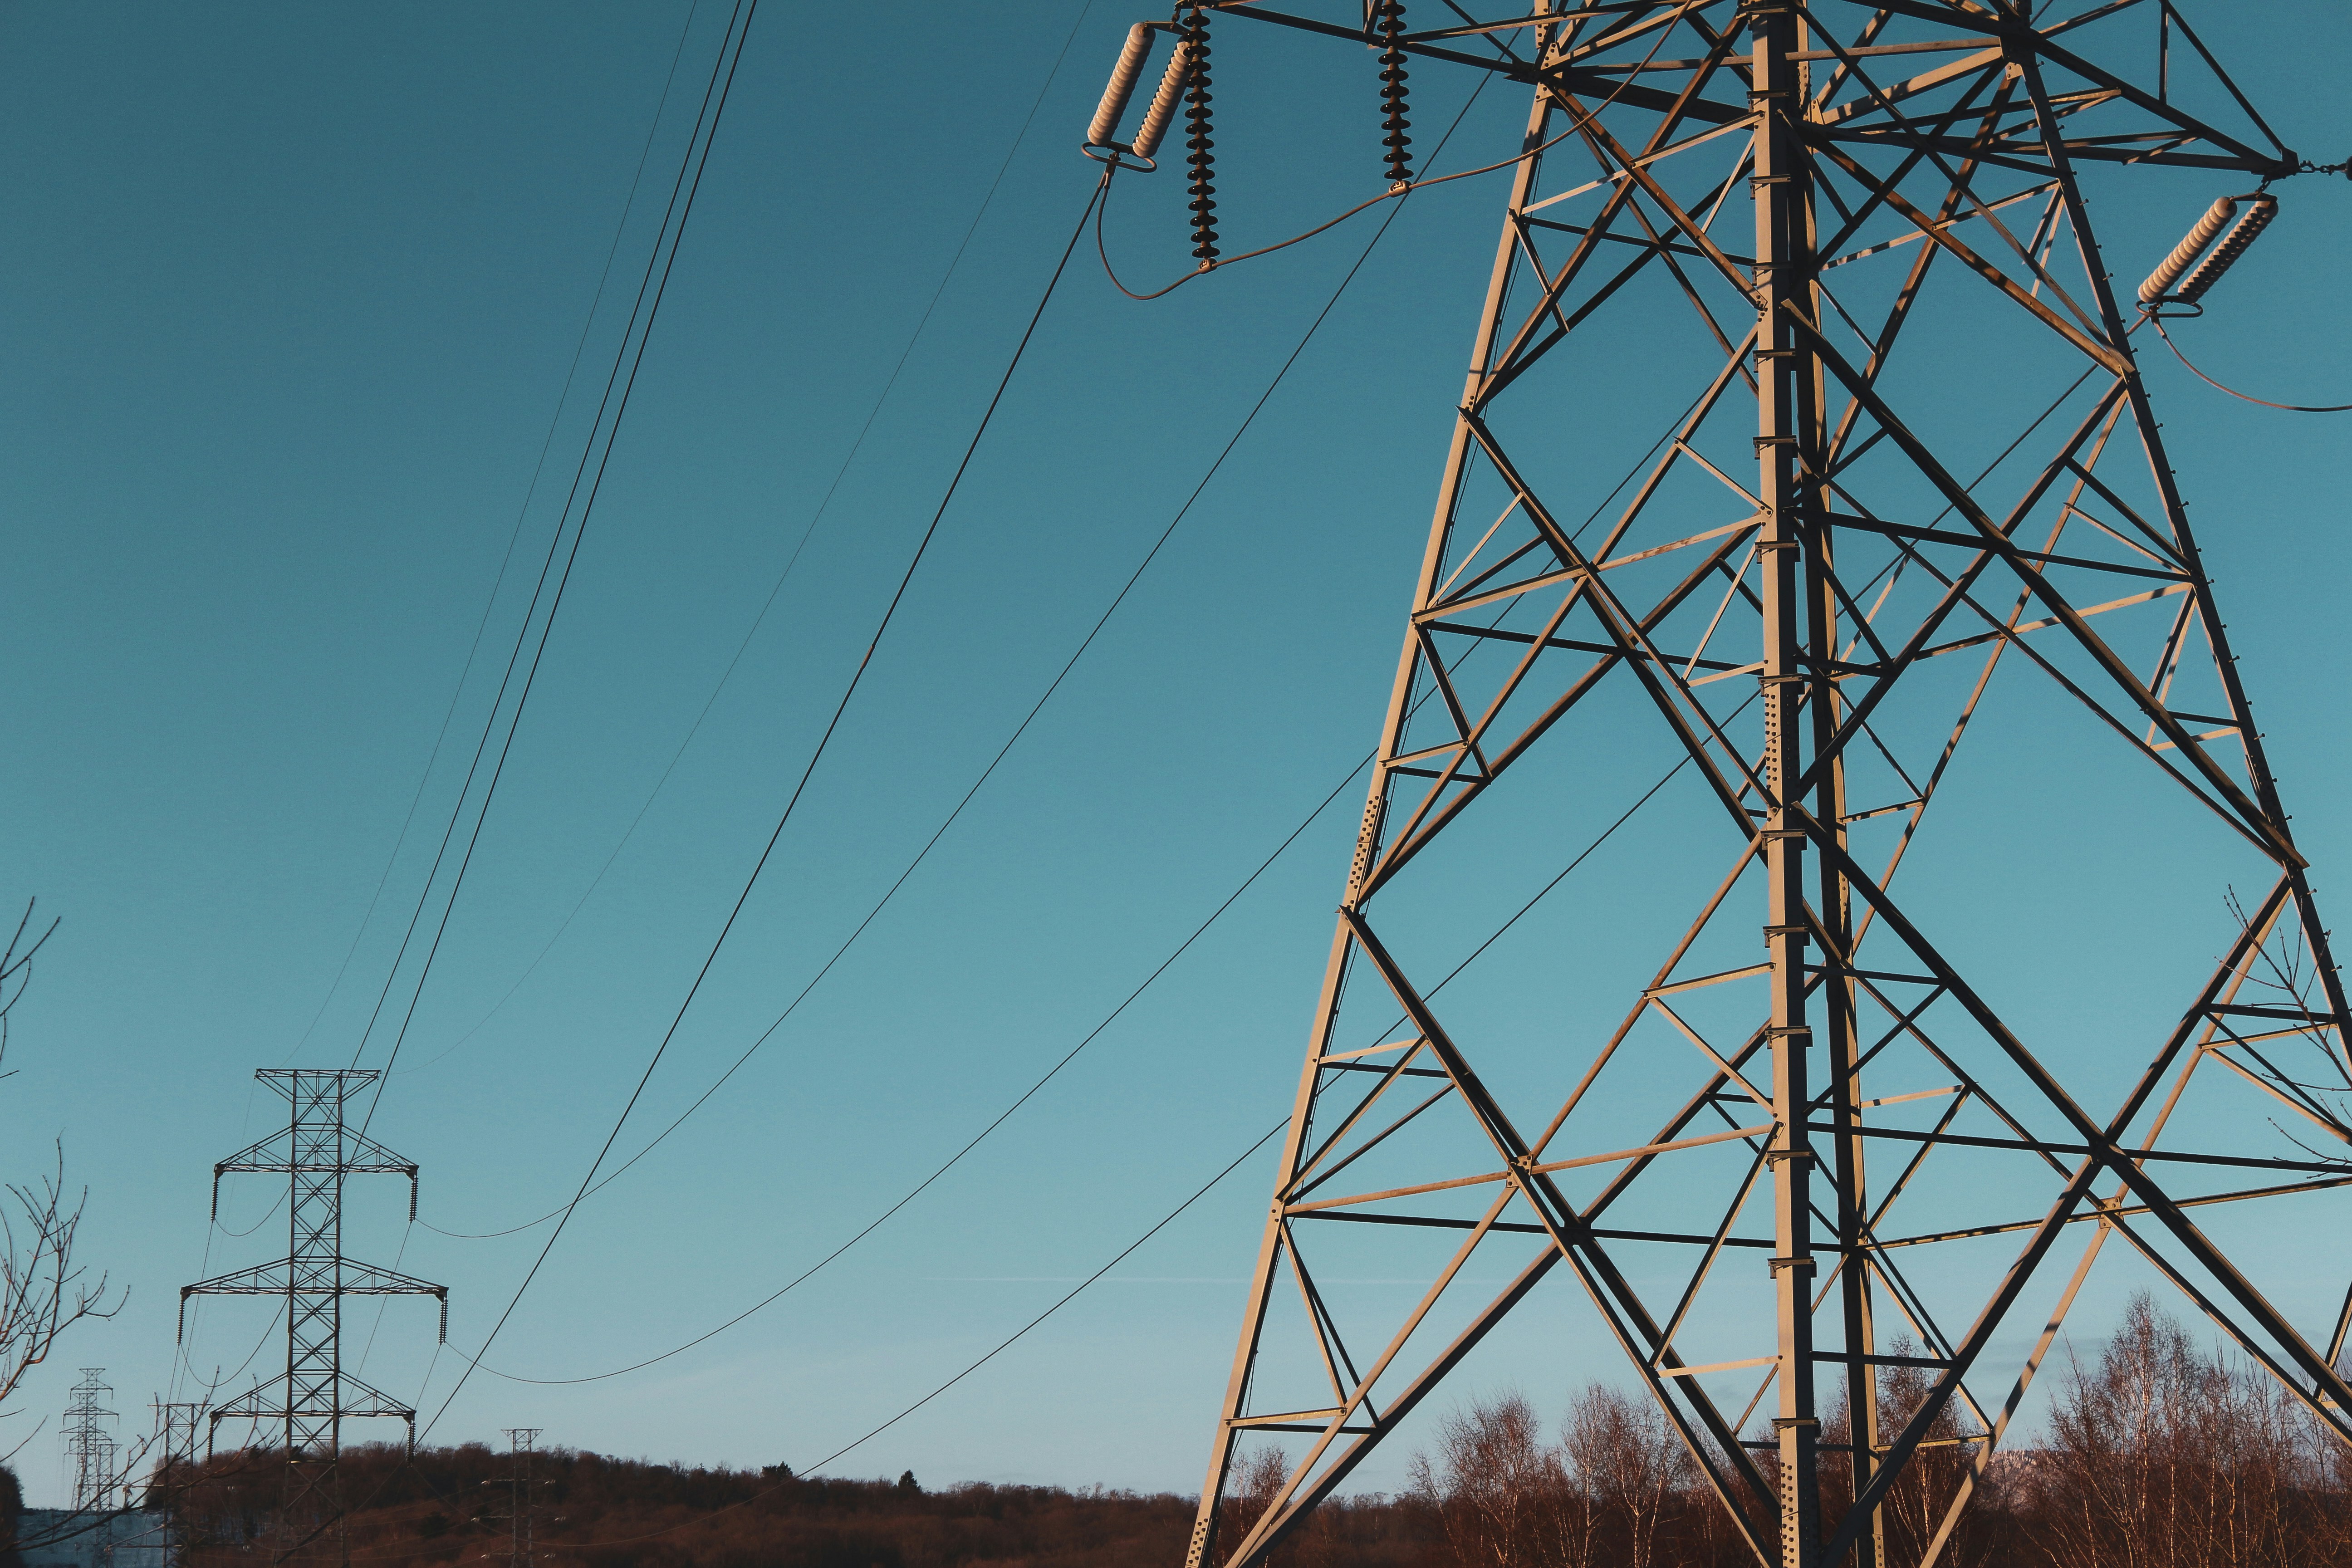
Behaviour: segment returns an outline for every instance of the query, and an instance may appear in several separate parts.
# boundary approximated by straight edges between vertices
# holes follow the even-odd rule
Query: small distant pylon
[[[510,1476],[507,1478],[510,1489],[510,1547],[509,1568],[528,1568],[534,1556],[535,1482],[531,1473],[537,1436],[541,1436],[542,1428],[519,1427],[503,1429],[510,1443]]]
[[[102,1380],[103,1368],[85,1368],[71,1392],[63,1436],[68,1462],[73,1474],[72,1506],[76,1511],[104,1510],[109,1503],[118,1446],[103,1424],[116,1419],[116,1413],[102,1406],[101,1399],[114,1392]]]
[[[220,1175],[235,1172],[287,1173],[290,1181],[288,1257],[184,1287],[181,1300],[196,1294],[282,1296],[287,1323],[287,1371],[209,1412],[214,1430],[223,1419],[240,1418],[279,1425],[289,1468],[281,1519],[286,1539],[275,1556],[281,1562],[342,1516],[337,1475],[341,1421],[358,1417],[398,1417],[407,1424],[413,1447],[415,1412],[342,1370],[340,1359],[341,1300],[347,1295],[431,1294],[441,1300],[441,1338],[446,1342],[447,1288],[345,1258],[341,1252],[341,1197],[345,1177],[357,1173],[399,1173],[411,1181],[410,1219],[415,1213],[417,1167],[346,1125],[345,1109],[351,1096],[380,1076],[376,1070],[271,1068],[255,1074],[290,1101],[290,1121],[285,1128],[215,1166],[215,1208]]]

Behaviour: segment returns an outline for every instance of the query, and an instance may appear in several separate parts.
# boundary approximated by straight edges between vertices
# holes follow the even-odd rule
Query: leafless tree
[[[1633,1399],[1615,1388],[1594,1383],[1574,1399],[1563,1429],[1563,1451],[1570,1472],[1582,1489],[1595,1499],[1620,1530],[1625,1568],[1650,1568],[1656,1560],[1661,1529],[1678,1510],[1689,1476],[1688,1456],[1663,1414],[1652,1403]]]
[[[0,1061],[5,1061],[9,1028],[9,1016],[30,981],[34,958],[58,927],[54,920],[37,935],[26,941],[36,912],[36,900],[28,900],[25,912],[5,947],[0,949]]]
[[[103,1273],[93,1280],[73,1256],[87,1189],[68,1194],[63,1184],[63,1155],[59,1150],[56,1172],[34,1184],[9,1184],[0,1206],[0,1415],[31,1370],[44,1362],[61,1334],[82,1319],[111,1317],[121,1307],[121,1298],[108,1300],[108,1281]]]
[[[1447,1417],[1439,1426],[1437,1458],[1417,1454],[1411,1468],[1414,1492],[1434,1511],[1454,1560],[1464,1568],[1582,1568],[1588,1558],[1563,1556],[1562,1548],[1578,1536],[1562,1527],[1570,1487],[1559,1454],[1542,1441],[1540,1420],[1525,1397],[1512,1393]]]
[[[1279,1495],[1289,1470],[1286,1454],[1276,1445],[1246,1454],[1235,1467],[1221,1503],[1217,1532],[1219,1563],[1223,1563]]]
[[[2311,1422],[2271,1377],[2239,1361],[2203,1353],[2186,1331],[2143,1292],[2130,1302],[2123,1323],[2095,1368],[2073,1363],[2053,1412],[2051,1438],[2032,1468],[2038,1528],[2032,1534],[2050,1561],[2089,1568],[2287,1568],[2336,1561],[2309,1514],[2315,1498],[2343,1508]]]
[[[1891,1563],[1920,1562],[1972,1468],[1983,1429],[1965,1417],[1959,1401],[1945,1403],[1928,1426],[1924,1442],[1884,1500],[1881,1515]],[[1970,1503],[1938,1558],[1939,1568],[1977,1568],[1991,1555],[1999,1542],[1995,1522],[2000,1505],[1999,1470],[1990,1472],[1972,1490]],[[1926,1399],[1933,1384],[1927,1368],[1897,1364],[1877,1369],[1878,1404],[1881,1436],[1905,1428]],[[1907,1336],[1897,1335],[1886,1348],[1895,1357],[1917,1357],[1919,1349]]]
[[[93,1279],[73,1255],[88,1193],[65,1186],[62,1146],[58,1147],[56,1170],[35,1184],[6,1185],[0,1200],[0,1416],[31,1369],[42,1363],[63,1333],[83,1319],[110,1317],[122,1304],[119,1296],[110,1302],[105,1275]],[[54,921],[32,936],[36,905],[31,900],[0,954],[0,1060],[5,1060],[10,1016],[31,977],[33,959],[57,928]],[[11,1458],[33,1434],[27,1434],[0,1458]]]

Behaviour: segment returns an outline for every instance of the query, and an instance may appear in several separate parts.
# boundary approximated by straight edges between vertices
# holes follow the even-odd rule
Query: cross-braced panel
[[[2337,973],[2134,355],[2138,316],[2119,302],[2089,226],[2084,171],[2151,164],[2239,190],[2296,169],[2162,0],[2047,18],[1956,3],[1873,6],[1755,1],[1550,8],[1411,36],[1410,47],[1537,83],[1192,1546],[1254,1561],[1327,1494],[1508,1315],[1555,1285],[1585,1299],[1763,1563],[1886,1562],[1884,1507],[1927,1443],[1967,1452],[1916,1558],[1940,1551],[2103,1249],[2121,1249],[2176,1285],[2337,1435],[2352,1437],[2341,1359],[2352,1297],[2313,1298],[2301,1258],[2232,1256],[2209,1226],[2258,1199],[2322,1206],[2352,1178],[2352,1075]],[[1589,940],[1507,963],[1473,941],[1524,917],[1591,826],[1637,824],[1570,889]],[[1304,1447],[1269,1508],[1216,1544],[1219,1496],[1238,1446],[1276,1433]],[[2165,923],[2062,868],[2095,837],[2137,873]],[[2146,89],[2095,63],[2158,30],[2185,57]],[[1424,1281],[1405,1308],[1328,1285],[1367,1258]],[[1918,1374],[1922,1397],[1882,1400],[1889,1369]],[[1507,37],[1509,57],[1481,62],[1461,46]]]
[[[343,1257],[341,1205],[345,1177],[366,1173],[406,1174],[411,1183],[410,1215],[414,1218],[417,1168],[346,1124],[345,1109],[350,1097],[379,1076],[374,1070],[264,1069],[256,1076],[288,1098],[291,1112],[286,1127],[215,1165],[215,1209],[219,1177],[232,1172],[285,1173],[289,1179],[289,1249],[286,1258],[184,1287],[181,1301],[196,1295],[281,1297],[288,1331],[285,1371],[212,1409],[211,1428],[228,1419],[278,1426],[289,1467],[284,1517],[291,1530],[319,1513],[331,1517],[339,1509],[333,1480],[343,1420],[360,1418],[399,1417],[414,1430],[415,1411],[341,1368],[341,1306],[344,1296],[433,1294],[441,1302],[441,1334],[446,1339],[446,1288]]]

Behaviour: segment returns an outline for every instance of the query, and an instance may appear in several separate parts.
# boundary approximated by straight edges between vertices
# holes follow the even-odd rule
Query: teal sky
[[[354,1059],[544,552],[728,6],[0,6],[0,895],[63,920],[13,1021],[0,1178],[36,1181],[61,1141],[68,1181],[89,1191],[83,1256],[130,1293],[26,1382],[0,1436],[38,1503],[63,1500],[54,1417],[80,1366],[105,1366],[128,1434],[166,1389],[268,1366],[268,1313],[231,1301],[193,1315],[175,1361],[178,1287],[267,1257],[283,1213],[265,1178],[230,1178],[208,1232],[209,1172],[280,1105],[255,1068]],[[364,1374],[429,1417],[595,1154],[760,851],[1087,200],[1077,141],[1131,13],[1097,1],[886,11],[768,0],[760,12],[546,659],[372,1133],[423,1167],[421,1219],[390,1177],[354,1184],[346,1247],[450,1286],[452,1350],[436,1355],[429,1303],[353,1308]],[[1346,775],[1376,737],[1503,187],[1469,180],[1416,196],[1101,639],[888,910],[765,1046],[677,1134],[582,1207],[486,1360],[528,1378],[576,1378],[643,1361],[733,1317],[844,1242],[989,1121],[1125,997]],[[1144,307],[1122,299],[1082,247],[850,713],[617,1147],[624,1158],[685,1110],[795,995],[964,794],[1174,513],[1370,237],[1377,216]],[[801,1465],[829,1453],[961,1367],[1075,1284],[1234,1158],[1287,1107],[1360,797],[1344,792],[1167,975],[969,1161],[838,1262],[740,1328],[624,1377],[572,1385],[477,1373],[433,1440],[535,1425],[550,1442],[695,1462]],[[1182,1489],[1195,1483],[1263,1212],[1266,1159],[1250,1163],[1130,1261],[961,1387],[844,1462],[849,1472]],[[2226,401],[2163,360],[2147,366],[2270,745],[2325,899],[2351,859],[2346,424]],[[1376,110],[1362,61],[1299,48],[1222,47],[1229,248],[1316,221],[1378,190]],[[2190,342],[2210,370],[2281,401],[2352,401],[2352,184],[2305,177]],[[2351,153],[2352,16],[2341,5],[2189,7],[2281,132],[2307,157]],[[2093,197],[2116,271],[2136,279],[2216,192],[2210,180],[2104,174]],[[1108,228],[1121,268],[1163,282],[1189,266],[1179,188],[1122,183]],[[1547,1406],[1607,1358],[1572,1335],[1517,1344]],[[1525,104],[1490,89],[1445,164],[1511,151]],[[978,226],[822,519],[807,531],[977,213]],[[1433,141],[1471,84],[1420,71]],[[1604,405],[1586,419],[1621,468],[1630,447]]]

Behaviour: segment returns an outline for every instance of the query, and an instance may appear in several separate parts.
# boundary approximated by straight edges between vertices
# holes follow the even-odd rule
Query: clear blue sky
[[[506,551],[687,18],[673,5],[0,7],[0,892],[65,920],[15,1022],[1,1176],[27,1180],[62,1139],[70,1181],[89,1186],[84,1257],[131,1291],[111,1321],[82,1328],[23,1388],[9,1434],[58,1411],[79,1366],[96,1365],[142,1415],[173,1379],[176,1289],[282,1241],[265,1177],[233,1178],[206,1233],[209,1167],[259,1134],[280,1105],[251,1071],[348,1064],[448,809],[496,662],[476,668],[400,853],[405,818]],[[1133,15],[1097,1],[889,13],[771,0],[761,7],[635,399],[488,827],[373,1131],[424,1166],[423,1218],[449,1232],[520,1225],[577,1184],[761,846],[1084,202],[1094,174],[1074,146]],[[1501,187],[1467,181],[1417,198],[1095,650],[890,910],[761,1052],[675,1138],[583,1208],[488,1360],[539,1378],[605,1372],[701,1333],[815,1262],[975,1131],[1091,1027],[1344,776],[1375,738]],[[803,984],[924,840],[1099,614],[1370,234],[1364,222],[1143,307],[1076,264],[824,766],[618,1148],[632,1152],[684,1108]],[[1286,1107],[1351,833],[1355,795],[1321,818],[1201,944],[999,1134],[947,1180],[810,1283],[729,1334],[630,1376],[570,1387],[476,1374],[434,1439],[485,1438],[513,1424],[554,1442],[700,1462],[805,1465],[927,1390],[1090,1272],[1244,1148]],[[961,1388],[846,1461],[851,1472],[1181,1489],[1195,1482],[1263,1211],[1264,1158]],[[2323,869],[2347,864],[2345,426],[2223,401],[2165,363],[2150,365],[2303,845]],[[1223,201],[1235,249],[1379,188],[1369,73],[1349,51],[1220,55]],[[2218,374],[2288,401],[2352,399],[2352,185],[2306,178],[2198,338]],[[2285,139],[2332,162],[2351,150],[2352,20],[2340,5],[2197,6]],[[447,1284],[453,1343],[471,1349],[511,1295],[544,1231],[466,1241],[405,1227],[390,1179],[358,1184],[347,1247]],[[821,500],[1043,86],[1039,114],[846,482],[687,751],[609,871],[531,969],[645,806]],[[2210,181],[2106,177],[2095,195],[2117,270],[2136,277],[2214,193]],[[430,1414],[461,1364],[433,1351],[430,1304],[394,1303],[367,1352],[365,1375]],[[1171,279],[1187,265],[1176,181],[1129,182],[1111,226],[1138,272]],[[646,189],[665,184],[726,8],[709,0],[688,29]],[[190,1359],[234,1372],[266,1337],[267,1312],[213,1302],[194,1321]],[[1496,89],[1465,121],[1450,166],[1507,154],[1525,104]],[[584,426],[575,390],[518,560],[541,551]],[[18,1461],[36,1500],[58,1500],[54,1418]],[[1415,76],[1441,125],[1468,86],[1433,68]],[[1539,1363],[1547,1385],[1607,1371],[1597,1349]],[[632,281],[652,235],[640,197],[614,287]],[[513,636],[514,580],[490,606],[486,650]],[[611,352],[612,300],[589,331],[586,380]],[[355,1306],[347,1333],[370,1345],[373,1309]]]

